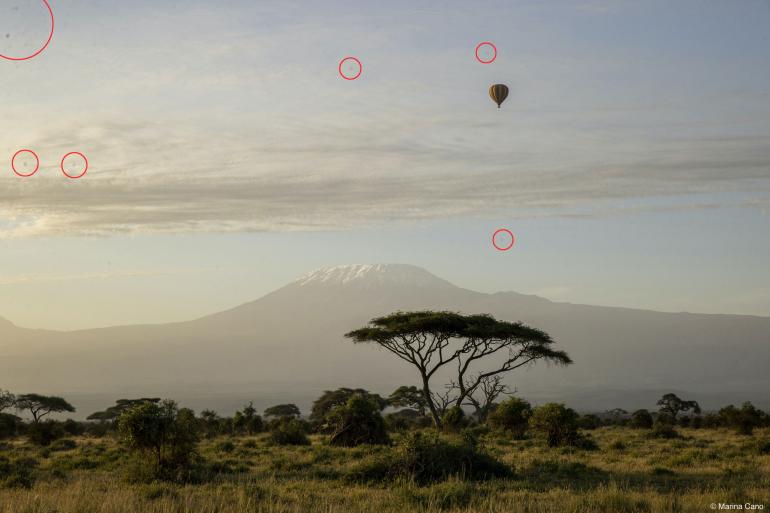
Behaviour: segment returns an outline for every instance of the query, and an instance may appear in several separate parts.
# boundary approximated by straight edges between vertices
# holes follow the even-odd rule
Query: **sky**
[[[770,315],[770,0],[646,2],[596,0],[475,2],[308,2],[51,0],[57,26],[49,48],[32,60],[0,64],[0,316],[26,327],[64,329],[190,319],[253,300],[320,266],[353,263],[412,263],[464,287],[487,292],[513,290],[563,301],[677,311]],[[0,0],[0,54],[16,55],[46,39],[50,18],[41,0]],[[39,154],[41,170],[27,179],[13,175],[10,157],[23,148]],[[58,168],[62,156],[75,150],[87,156],[90,168],[82,179],[67,179]],[[355,56],[364,64],[360,79],[343,81],[336,68],[344,56]],[[518,239],[511,251],[495,251],[490,236],[499,228],[511,229]],[[476,62],[474,49],[481,41],[493,41],[499,52],[494,64]],[[511,94],[499,110],[486,94],[491,83],[507,83]]]

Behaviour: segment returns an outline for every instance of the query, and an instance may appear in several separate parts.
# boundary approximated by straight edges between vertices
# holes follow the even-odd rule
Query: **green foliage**
[[[578,420],[578,424],[579,428],[587,430],[593,430],[598,428],[602,426],[602,421],[597,415],[593,414],[588,414],[584,415],[581,415]]]
[[[193,412],[185,408],[179,409],[175,402],[166,400],[159,404],[147,402],[137,405],[124,412],[118,419],[118,429],[122,440],[128,448],[139,454],[133,475],[140,480],[153,478],[176,481],[185,481],[190,479],[197,454],[196,449],[198,438],[198,425]]]
[[[681,438],[681,436],[667,417],[666,417],[656,419],[648,436],[652,438],[670,439]]]
[[[0,486],[8,488],[31,488],[35,481],[35,476],[34,472],[38,465],[38,461],[30,458],[19,458],[12,460],[0,454]]]
[[[61,423],[51,420],[35,422],[29,425],[26,434],[31,443],[41,446],[49,446],[53,441],[66,435]]]
[[[659,407],[659,418],[665,419],[671,423],[675,423],[679,414],[691,411],[695,414],[700,414],[701,410],[699,405],[696,401],[690,400],[681,400],[676,394],[668,393],[663,396],[657,403]]]
[[[134,407],[147,403],[159,404],[161,398],[140,398],[138,399],[120,399],[116,401],[116,404],[103,411],[95,412],[88,416],[86,420],[108,421],[112,421],[116,419],[124,412]]]
[[[390,394],[387,400],[387,405],[398,408],[407,408],[417,410],[422,416],[426,415],[427,403],[423,390],[415,386],[400,386]]]
[[[579,441],[578,432],[578,423],[577,425],[578,414],[573,410],[557,403],[549,403],[534,409],[530,417],[529,422],[530,428],[537,432],[546,439],[547,443],[550,447],[554,447],[574,444]]]
[[[263,424],[262,417],[257,414],[252,402],[249,402],[241,411],[237,411],[233,419],[233,427],[236,432],[251,435],[261,432],[263,429]]]
[[[267,408],[264,412],[264,416],[267,417],[281,418],[286,417],[299,417],[301,413],[298,407],[294,404],[280,404]]]
[[[234,443],[230,440],[225,440],[216,444],[215,449],[219,452],[230,453],[234,451],[236,447]]]
[[[499,404],[493,412],[489,415],[488,420],[489,424],[495,429],[509,433],[516,439],[521,439],[525,436],[532,410],[530,403],[522,399],[512,397]]]
[[[51,451],[66,451],[73,450],[77,448],[77,442],[74,440],[66,438],[67,439],[59,439],[52,443],[50,447]]]
[[[380,395],[371,393],[363,389],[352,389],[343,387],[332,391],[326,391],[313,403],[309,419],[318,426],[321,431],[330,431],[328,415],[337,407],[345,405],[355,395],[366,397],[373,403],[377,405],[379,412],[388,406],[388,401],[382,398]]]
[[[9,438],[17,435],[19,426],[21,419],[14,415],[7,413],[0,413],[0,439]]]
[[[474,443],[461,443],[451,442],[434,433],[428,436],[418,431],[407,435],[396,447],[368,462],[363,463],[350,471],[349,477],[355,481],[376,482],[387,480],[405,480],[421,486],[453,478],[464,479],[485,479],[495,477],[508,477],[512,475],[511,469],[482,450]]]
[[[442,417],[442,425],[445,430],[452,431],[457,431],[468,425],[468,420],[462,408],[458,406],[453,406],[448,408]]]
[[[270,432],[269,441],[276,445],[310,445],[310,441],[307,436],[306,424],[297,419],[287,417],[282,419],[274,425]]]
[[[429,417],[420,414],[417,410],[409,409],[403,409],[396,412],[390,413],[384,416],[387,431],[405,431],[409,429],[422,428],[429,427],[432,422]]]
[[[381,413],[381,404],[369,395],[355,394],[344,405],[336,406],[327,415],[327,421],[331,427],[332,433],[329,444],[334,445],[351,447],[363,444],[386,444],[390,442]]]
[[[734,428],[738,434],[747,435],[751,435],[755,428],[762,426],[763,422],[764,413],[760,410],[753,406],[752,402],[744,402],[740,408],[730,405],[721,409],[718,414],[721,426]]]
[[[652,414],[648,410],[644,409],[640,409],[632,412],[631,418],[629,422],[629,426],[638,429],[650,429],[653,427],[654,421]]]

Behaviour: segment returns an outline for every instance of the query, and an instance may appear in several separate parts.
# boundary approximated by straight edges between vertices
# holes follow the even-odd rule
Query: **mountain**
[[[539,297],[511,292],[488,294],[460,288],[416,266],[384,264],[340,266],[317,270],[253,302],[195,320],[170,324],[125,326],[65,332],[24,329],[0,319],[0,387],[20,392],[33,391],[83,397],[96,393],[101,399],[82,400],[106,405],[119,396],[152,394],[187,399],[193,406],[226,409],[216,401],[254,398],[264,406],[291,399],[305,406],[324,389],[341,386],[360,386],[386,393],[397,385],[415,383],[415,374],[407,364],[374,346],[353,344],[342,335],[365,324],[370,318],[399,310],[434,309],[491,314],[500,319],[519,321],[546,330],[576,363],[566,368],[539,365],[511,373],[509,380],[519,394],[537,402],[559,400],[584,410],[651,407],[663,392],[677,391],[709,408],[747,400],[769,408],[770,317],[669,313],[553,302]]]

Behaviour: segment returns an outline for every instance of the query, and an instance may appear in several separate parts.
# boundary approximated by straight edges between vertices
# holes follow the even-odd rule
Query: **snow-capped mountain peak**
[[[305,275],[295,282],[300,286],[317,285],[347,285],[380,286],[388,284],[408,285],[421,287],[430,286],[453,286],[448,282],[437,277],[426,270],[416,266],[404,264],[354,264],[321,268]]]

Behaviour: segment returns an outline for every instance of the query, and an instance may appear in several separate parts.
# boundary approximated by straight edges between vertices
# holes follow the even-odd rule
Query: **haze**
[[[485,292],[513,290],[563,301],[675,311],[770,315],[770,65],[770,5],[767,1],[719,2],[547,2],[338,3],[319,5],[296,2],[122,2],[88,0],[56,3],[57,32],[50,48],[35,60],[21,63],[0,62],[2,118],[0,133],[0,315],[29,328],[67,329],[191,319],[250,301],[317,267],[355,262],[404,262],[419,265],[461,286]],[[10,156],[20,148],[33,148],[41,157],[41,172],[21,180],[10,172]],[[91,167],[86,178],[72,182],[57,170],[60,157],[71,150],[88,154]],[[351,83],[337,76],[337,62],[348,54],[362,59],[364,73]],[[502,226],[519,237],[514,250],[502,254],[491,247],[490,235]],[[479,41],[493,41],[500,51],[492,65],[477,64],[472,50]],[[485,94],[493,82],[507,82],[512,94],[499,111]],[[30,38],[40,30],[24,26]]]

